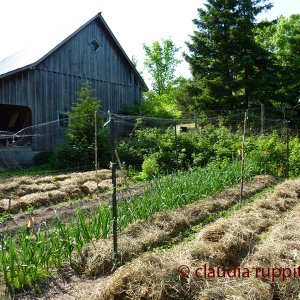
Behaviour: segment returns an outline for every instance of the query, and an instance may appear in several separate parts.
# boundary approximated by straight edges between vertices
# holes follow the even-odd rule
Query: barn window
[[[98,38],[94,38],[90,43],[91,47],[94,51],[97,51],[100,47],[100,42],[96,39]]]
[[[66,113],[58,113],[58,119],[60,128],[61,127],[67,127],[68,123],[69,117]]]

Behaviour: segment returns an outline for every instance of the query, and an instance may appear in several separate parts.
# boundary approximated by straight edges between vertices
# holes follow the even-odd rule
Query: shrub
[[[144,178],[149,179],[150,179],[158,175],[160,170],[159,163],[158,165],[157,159],[157,155],[155,154],[148,157],[146,157],[142,165],[142,173]]]
[[[76,154],[75,154],[71,145],[67,142],[62,142],[57,145],[56,146],[53,155],[51,159],[51,165],[56,169],[60,169],[73,168],[77,166],[78,166],[78,162],[76,158]]]
[[[292,177],[296,177],[300,176],[300,144],[299,139],[297,136],[290,141],[290,149],[289,164],[290,176]]]
[[[255,140],[254,145],[255,143],[255,147],[251,152],[250,150],[249,156],[255,159],[257,163],[260,168],[261,173],[271,174],[277,176],[281,176],[284,174],[286,165],[286,146],[284,142],[280,138],[277,132],[274,131],[271,135],[262,135],[253,137]]]
[[[66,141],[58,145],[55,150],[52,160],[52,163],[55,168],[71,168],[78,167],[86,169],[94,168],[95,162],[95,112],[100,111],[100,100],[92,96],[93,90],[87,81],[81,88],[77,95],[78,96],[77,101],[72,108],[72,112],[68,113],[69,117],[68,127],[66,131]],[[99,166],[106,168],[109,166],[110,156],[110,145],[108,137],[109,134],[107,128],[103,128],[103,118],[97,114],[97,122],[98,126],[97,131],[98,157]]]
[[[132,136],[118,143],[118,147],[122,161],[131,164],[141,170],[144,158],[147,160],[146,165],[151,163],[154,164],[154,157],[161,173],[171,172],[175,170],[178,162],[179,169],[186,169],[196,166],[204,167],[212,162],[221,165],[225,162],[230,162],[241,159],[242,147],[242,133],[240,130],[235,133],[223,126],[203,125],[200,131],[193,130],[177,134],[177,147],[175,138],[174,127],[172,126],[164,130],[156,128],[151,128],[137,129]],[[287,157],[285,136],[274,131],[273,133],[264,135],[246,136],[245,147],[245,154],[246,160],[251,159],[255,165],[255,172],[271,174],[275,176],[283,176],[286,172],[286,163]],[[290,140],[290,176],[296,176],[300,174],[300,147],[298,138],[295,138]]]

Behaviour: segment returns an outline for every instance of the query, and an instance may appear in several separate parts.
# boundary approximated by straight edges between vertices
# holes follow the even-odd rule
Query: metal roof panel
[[[0,62],[0,78],[5,77],[31,67],[34,67],[51,54],[75,35],[83,28],[94,20],[99,18],[101,22],[109,33],[119,49],[129,64],[133,69],[143,85],[145,90],[149,90],[143,79],[119,43],[100,13],[99,13],[91,19],[72,33],[69,35],[67,35],[62,31],[55,36],[53,40],[49,40],[49,36],[47,36],[47,39],[37,39],[35,44],[24,48],[5,58]],[[65,37],[67,36],[67,38],[63,38],[62,35]]]

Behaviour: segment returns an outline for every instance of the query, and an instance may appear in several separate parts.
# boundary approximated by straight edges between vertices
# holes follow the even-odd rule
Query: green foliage
[[[289,164],[289,169],[290,173],[289,173],[291,177],[299,177],[300,175],[300,142],[298,137],[291,139],[289,146],[290,147]]]
[[[222,0],[208,0],[205,9],[198,9],[198,18],[193,21],[197,29],[191,37],[191,42],[187,43],[190,53],[185,55],[186,60],[190,65],[195,84],[190,85],[190,93],[193,103],[196,102],[198,107],[205,109],[215,109],[216,104],[226,109],[234,109],[244,107],[248,107],[249,103],[263,102],[266,100],[265,95],[271,91],[270,87],[272,66],[268,52],[255,41],[255,36],[254,31],[256,24],[255,18],[261,11],[269,9],[272,5],[264,0],[252,0],[247,1],[237,0],[230,1]]]
[[[71,145],[66,141],[65,141],[56,145],[51,161],[51,165],[56,168],[59,169],[66,169],[70,167],[74,167],[76,162],[76,156]],[[79,165],[79,160],[78,163]]]
[[[145,167],[156,170],[159,169],[161,173],[166,173],[173,172],[177,167],[177,161],[179,169],[185,169],[198,166],[203,167],[213,162],[221,165],[225,162],[230,162],[241,159],[242,145],[242,131],[239,130],[235,133],[222,125],[216,126],[208,125],[196,130],[194,129],[187,132],[182,132],[177,134],[177,144],[176,141],[173,126],[165,130],[161,130],[154,128],[137,129],[134,135],[118,144],[118,152],[121,158],[126,164],[141,168],[145,161]],[[272,134],[253,136],[246,136],[245,152],[246,158],[255,160],[257,170],[262,174],[266,173],[278,176],[284,176],[286,171],[287,158],[286,141],[285,133],[281,135],[274,131]],[[290,175],[295,176],[300,175],[299,141],[297,137],[291,137],[290,144]]]
[[[81,150],[82,147],[88,146],[94,143],[94,132],[95,116],[95,112],[98,112],[100,109],[100,101],[96,98],[92,96],[94,92],[89,82],[85,82],[77,94],[77,102],[75,102],[70,113],[68,113],[69,119],[68,129],[66,134],[69,142],[75,149],[77,148]],[[101,119],[98,117],[98,124],[101,123]]]
[[[282,16],[278,18],[276,23],[271,26],[262,28],[257,31],[257,39],[264,47],[266,49],[272,53],[276,64],[278,67],[278,88],[276,92],[276,100],[281,102],[288,103],[294,106],[297,102],[299,98],[300,84],[300,14],[295,14],[287,18]]]
[[[144,178],[146,179],[150,179],[158,175],[160,170],[159,169],[159,165],[157,161],[157,157],[156,152],[145,159],[142,164],[142,173]]]
[[[144,93],[144,97],[141,108],[142,108],[142,112],[143,116],[147,116],[161,118],[179,118],[181,115],[180,109],[177,103],[176,98],[176,93],[175,95],[176,89],[174,88],[167,94],[158,94],[154,92],[150,92]]]
[[[178,133],[175,139],[174,126],[170,127],[165,130],[160,130],[156,128],[148,128],[136,130],[134,135],[127,139],[122,141],[118,145],[118,151],[121,159],[127,163],[140,167],[144,159],[155,157],[155,161],[158,163],[159,167],[162,172],[171,172],[177,168],[177,161],[180,169],[186,169],[190,167],[200,166],[203,167],[213,160],[220,161],[227,160],[232,161],[237,158],[237,150],[241,142],[241,136],[232,133],[224,127],[214,127],[210,125],[203,127],[201,131],[190,130],[192,131]]]
[[[75,102],[69,115],[68,127],[66,133],[66,141],[58,145],[55,150],[52,159],[52,165],[56,168],[72,168],[76,167],[85,168],[89,168],[93,167],[95,163],[95,159],[94,155],[95,151],[95,113],[99,112],[100,108],[100,100],[99,100],[91,95],[95,92],[91,87],[89,82],[85,82],[79,91],[77,97],[77,102]],[[98,153],[99,165],[102,167],[108,167],[109,163],[110,152],[107,128],[103,128],[103,118],[96,114],[97,126],[97,133]]]
[[[285,171],[286,163],[286,147],[285,140],[281,138],[276,132],[271,133],[273,134],[267,135],[263,135],[256,137],[254,142],[253,140],[254,145],[250,146],[251,151],[249,152],[249,156],[255,159],[257,165],[260,169],[260,173],[271,174],[278,176],[283,176]]]
[[[154,42],[151,47],[144,44],[144,49],[146,56],[144,64],[152,78],[153,82],[153,91],[159,95],[168,94],[170,89],[172,88],[175,77],[175,70],[176,66],[180,63],[180,60],[176,59],[176,53],[180,50],[176,47],[171,39],[162,40],[162,45],[157,41]]]
[[[180,116],[180,112],[176,100],[176,92],[179,81],[180,80],[175,78],[175,72],[176,66],[181,62],[175,57],[180,48],[176,48],[176,47],[171,39],[165,39],[160,43],[157,41],[153,43],[151,47],[144,44],[144,49],[146,57],[144,64],[148,72],[152,78],[152,91],[145,93],[141,108],[143,115],[147,116],[169,118],[175,118]]]

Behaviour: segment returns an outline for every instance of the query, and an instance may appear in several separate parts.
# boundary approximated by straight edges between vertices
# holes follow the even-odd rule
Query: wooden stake
[[[265,105],[263,104],[261,104],[261,134],[264,134],[265,128]]]
[[[111,116],[110,123],[110,133],[111,151],[111,155],[112,183],[112,203],[113,223],[113,258],[114,264],[115,266],[118,260],[118,255],[117,234],[117,208],[116,187],[116,167],[115,136],[114,120],[113,116]]]
[[[96,193],[98,194],[99,181],[98,178],[98,152],[97,135],[97,111],[95,111],[94,117],[95,117],[94,121],[95,129],[95,135],[94,133],[95,137],[94,137],[95,139],[95,167],[96,183]]]
[[[178,173],[179,170],[179,165],[178,150],[178,146],[177,131],[177,126],[175,118],[174,121],[174,129],[175,139],[176,149],[175,147],[176,155],[176,169]]]
[[[244,177],[244,160],[245,162],[244,155],[244,150],[246,134],[246,125],[248,117],[248,108],[245,113],[244,120],[243,134],[242,147],[242,154],[241,171],[241,175],[240,192],[240,203],[242,202],[243,196]]]

